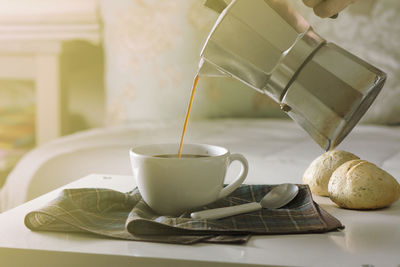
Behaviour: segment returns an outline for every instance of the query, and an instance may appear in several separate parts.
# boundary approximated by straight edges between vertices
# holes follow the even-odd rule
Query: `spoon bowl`
[[[281,184],[275,187],[264,196],[260,202],[262,208],[272,209],[276,209],[284,206],[294,199],[294,198],[298,193],[298,186],[294,184],[287,183],[285,184]]]

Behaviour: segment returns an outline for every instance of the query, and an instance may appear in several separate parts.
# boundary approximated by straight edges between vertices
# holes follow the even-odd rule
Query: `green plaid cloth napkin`
[[[153,212],[143,200],[137,188],[127,193],[123,193],[107,189],[86,188],[80,189],[66,189],[54,200],[42,208],[28,213],[25,218],[25,225],[31,230],[40,231],[85,232],[115,238],[142,241],[188,244],[199,242],[228,243],[245,243],[252,234],[285,234],[325,232],[344,228],[338,220],[318,206],[313,200],[309,187],[305,185],[299,185],[299,192],[295,199],[287,205],[279,209],[263,209],[259,211],[229,217],[217,220],[191,220],[189,212],[177,217],[161,216]],[[202,209],[222,207],[236,205],[260,200],[274,185],[242,185],[229,196],[204,207]]]

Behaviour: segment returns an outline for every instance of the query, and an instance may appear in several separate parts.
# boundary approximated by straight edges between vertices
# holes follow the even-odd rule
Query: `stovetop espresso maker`
[[[370,106],[382,88],[386,79],[386,74],[363,60],[334,44],[328,42],[316,33],[305,20],[283,0],[234,0],[228,5],[222,0],[207,0],[205,4],[220,13],[219,17],[209,35],[201,52],[201,59],[199,65],[199,76],[229,76],[239,80],[254,89],[271,97],[295,121],[325,150],[333,149],[348,135]]]

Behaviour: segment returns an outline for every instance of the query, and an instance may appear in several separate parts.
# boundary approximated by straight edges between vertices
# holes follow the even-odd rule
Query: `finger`
[[[334,19],[338,18],[339,14],[337,13],[329,17],[332,19]]]
[[[306,20],[299,14],[291,6],[287,1],[277,0],[263,0],[273,9],[290,25],[298,32],[305,32],[310,26]]]
[[[323,18],[330,17],[338,13],[344,9],[350,4],[354,2],[356,0],[325,0],[327,1],[322,1],[313,8],[316,15]]]
[[[322,1],[324,0],[303,0],[303,3],[307,6],[312,8],[314,7]]]

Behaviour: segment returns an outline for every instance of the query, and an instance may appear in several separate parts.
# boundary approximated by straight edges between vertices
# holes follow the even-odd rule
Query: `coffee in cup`
[[[177,153],[178,144],[154,144],[135,147],[130,150],[130,157],[133,174],[136,180],[138,188],[145,202],[157,213],[161,215],[170,215],[175,216],[200,207],[225,197],[231,193],[242,184],[246,177],[248,172],[248,163],[244,156],[240,154],[231,154],[228,149],[223,147],[204,144],[185,144],[180,159]],[[233,161],[239,161],[242,166],[241,170],[237,178],[231,183],[224,187],[225,176],[228,168]]]
[[[167,158],[194,158],[209,157],[209,155],[205,155],[189,154],[180,154],[182,155],[176,154],[163,154],[159,155],[155,155],[154,157]]]

